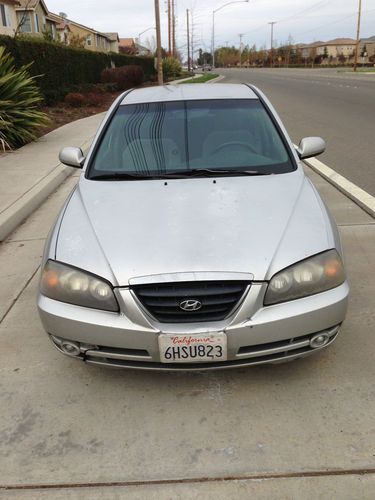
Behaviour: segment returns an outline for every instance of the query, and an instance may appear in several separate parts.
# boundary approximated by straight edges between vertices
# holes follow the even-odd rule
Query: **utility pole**
[[[171,0],[172,14],[171,12],[172,32],[172,56],[175,57],[176,57],[176,27],[175,8],[175,0]]]
[[[240,42],[239,52],[240,54],[240,69],[242,66],[242,56],[243,46],[242,41],[244,34],[239,34]]]
[[[161,40],[160,17],[160,15],[159,0],[154,0],[155,10],[155,22],[156,30],[157,52],[157,63],[158,83],[159,85],[163,85],[163,76],[162,59]]]
[[[192,9],[191,14],[191,61],[192,71],[194,71],[194,12]]]
[[[356,47],[355,52],[354,71],[357,71],[358,60],[359,50],[360,36],[361,16],[361,8],[362,0],[359,0],[358,17],[357,32]]]
[[[171,56],[171,0],[168,0],[168,6],[167,10],[168,16],[168,55]]]
[[[274,25],[277,23],[275,22],[269,22],[268,24],[272,25],[271,26],[271,57],[270,66],[273,67],[273,39]]]
[[[187,23],[187,44],[188,62],[188,71],[190,74],[191,69],[190,58],[190,40],[189,17],[189,9],[186,9]]]

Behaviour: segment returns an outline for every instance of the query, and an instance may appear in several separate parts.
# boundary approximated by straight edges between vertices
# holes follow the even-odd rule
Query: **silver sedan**
[[[317,352],[333,343],[345,317],[349,289],[343,265],[342,249],[336,225],[316,190],[304,173],[301,160],[322,153],[325,148],[324,140],[316,137],[304,138],[296,150],[272,106],[258,89],[249,85],[203,85],[195,84],[145,88],[126,92],[115,101],[103,122],[86,157],[78,148],[64,148],[60,154],[61,163],[82,169],[80,180],[64,206],[48,238],[43,259],[38,304],[41,321],[54,346],[63,353],[92,364],[145,369],[186,370],[216,369],[288,361]]]

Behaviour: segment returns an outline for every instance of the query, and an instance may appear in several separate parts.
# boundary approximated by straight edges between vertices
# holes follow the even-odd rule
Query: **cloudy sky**
[[[270,21],[276,21],[274,36],[277,43],[284,42],[291,35],[295,42],[308,42],[316,40],[326,40],[338,37],[355,37],[356,31],[358,0],[249,0],[249,3],[239,3],[225,7],[216,14],[215,29],[216,33],[215,40],[216,46],[225,45],[239,45],[239,32],[244,34],[244,44],[270,45]],[[139,33],[154,25],[154,0],[46,0],[49,10],[56,13],[64,11],[71,19],[104,32],[117,31],[121,37],[137,37]],[[188,8],[193,12],[195,46],[209,49],[211,44],[212,22],[212,11],[230,0],[175,0],[177,8],[177,42],[183,53],[185,47],[186,29],[186,9]],[[361,33],[362,37],[375,36],[375,0],[362,0],[363,19]],[[162,35],[163,45],[167,46],[167,31],[166,0],[160,0],[162,24]],[[148,38],[154,36],[151,29],[142,36],[141,43],[145,43]]]

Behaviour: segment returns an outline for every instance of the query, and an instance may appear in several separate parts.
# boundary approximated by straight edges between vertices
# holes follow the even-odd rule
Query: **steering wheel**
[[[213,154],[215,154],[221,151],[222,149],[235,146],[245,148],[249,151],[255,154],[259,154],[258,153],[250,144],[241,142],[239,141],[232,141],[230,142],[226,142],[218,146],[213,152]]]

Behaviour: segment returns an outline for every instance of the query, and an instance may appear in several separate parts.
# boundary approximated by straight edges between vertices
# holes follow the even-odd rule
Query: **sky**
[[[239,46],[240,41],[239,34],[244,34],[243,41],[244,44],[270,47],[270,21],[276,21],[274,28],[274,39],[277,44],[284,42],[291,36],[295,43],[306,43],[320,40],[324,41],[339,37],[355,38],[357,25],[358,0],[249,0],[226,6],[215,14],[215,46],[232,45]],[[103,32],[118,32],[121,37],[138,37],[139,33],[155,25],[154,0],[45,0],[49,10],[56,13],[65,12],[69,18]],[[210,50],[212,37],[212,12],[231,0],[175,0],[177,16],[177,45],[183,53],[186,48],[186,9],[191,10],[194,29],[194,47],[197,51],[200,46],[204,50]],[[375,36],[375,0],[362,0],[362,18],[361,37]],[[167,29],[166,0],[160,0],[162,39],[163,46],[167,46]],[[143,45],[153,37],[154,29],[140,36]]]

